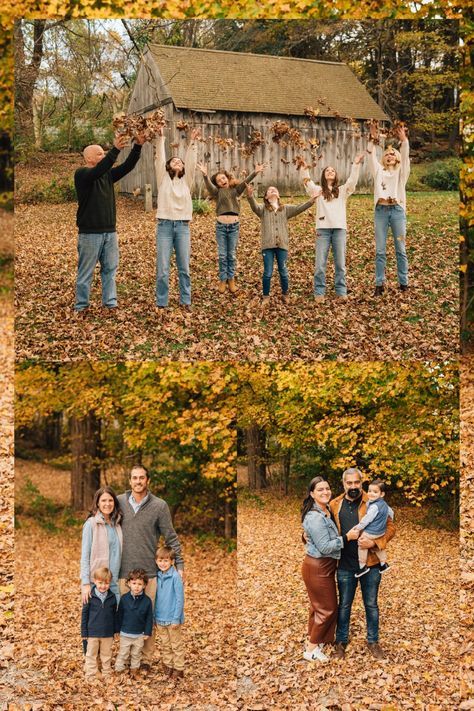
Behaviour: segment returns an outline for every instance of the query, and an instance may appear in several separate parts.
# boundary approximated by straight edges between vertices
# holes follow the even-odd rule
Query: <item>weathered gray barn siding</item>
[[[312,159],[309,151],[288,146],[283,147],[271,140],[270,125],[277,120],[283,120],[299,130],[305,140],[316,136],[321,143],[317,155],[323,154],[317,165],[311,169],[312,176],[319,182],[322,167],[330,164],[336,168],[341,183],[348,177],[354,157],[366,148],[367,138],[364,121],[360,121],[363,133],[362,138],[357,139],[346,124],[331,117],[321,118],[313,125],[306,117],[242,112],[176,110],[169,93],[151,52],[147,52],[139,71],[129,107],[129,113],[142,112],[145,107],[161,105],[167,120],[165,131],[166,156],[177,155],[184,157],[187,139],[186,132],[176,129],[178,121],[187,121],[191,127],[200,127],[204,141],[199,144],[198,160],[207,164],[209,174],[224,169],[240,177],[242,171],[251,172],[256,161],[268,163],[265,173],[254,181],[259,193],[268,185],[275,184],[283,195],[304,194],[300,173],[290,161],[300,153],[310,164]],[[151,183],[154,197],[157,193],[153,159],[153,147],[147,143],[143,148],[141,160],[134,171],[122,180],[120,186],[121,191],[130,193],[137,188],[143,188],[146,183]],[[253,156],[246,157],[236,148],[223,149],[213,142],[213,137],[231,138],[238,143],[248,143],[251,130],[261,130],[266,140],[266,144],[257,148]],[[358,187],[361,191],[369,189],[371,183],[367,159],[362,167]],[[193,192],[195,196],[206,195],[201,173],[197,169]]]

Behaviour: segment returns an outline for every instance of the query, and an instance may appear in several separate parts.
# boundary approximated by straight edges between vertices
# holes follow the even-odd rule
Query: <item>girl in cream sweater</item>
[[[303,170],[302,176],[306,191],[309,195],[317,196],[316,223],[316,247],[314,285],[315,302],[324,302],[325,298],[327,261],[330,248],[332,249],[335,267],[335,289],[337,298],[347,299],[346,270],[345,258],[346,254],[346,236],[347,230],[346,207],[347,199],[354,191],[359,177],[360,165],[364,158],[364,154],[360,154],[355,159],[348,179],[343,185],[339,185],[337,171],[331,166],[324,168],[321,175],[321,185],[317,186],[311,179],[307,168]]]

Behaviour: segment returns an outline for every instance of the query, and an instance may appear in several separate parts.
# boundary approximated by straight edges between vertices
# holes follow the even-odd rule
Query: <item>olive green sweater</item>
[[[216,198],[216,216],[229,213],[238,215],[240,212],[240,205],[237,198],[241,195],[248,184],[256,177],[257,173],[254,171],[241,182],[233,187],[221,188],[214,185],[207,175],[203,176],[207,188],[212,197]]]

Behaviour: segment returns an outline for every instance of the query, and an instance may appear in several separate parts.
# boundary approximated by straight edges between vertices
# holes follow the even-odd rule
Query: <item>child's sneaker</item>
[[[388,563],[380,563],[379,566],[379,571],[381,575],[389,571],[391,567]]]
[[[323,653],[322,648],[323,650],[323,645],[321,644],[316,646],[312,651],[306,650],[303,653],[303,658],[307,661],[317,661],[324,662],[328,661],[328,657]]]
[[[355,572],[355,578],[359,578],[368,573],[369,573],[369,569],[370,570],[368,566],[364,566],[364,567],[360,569],[356,574]]]

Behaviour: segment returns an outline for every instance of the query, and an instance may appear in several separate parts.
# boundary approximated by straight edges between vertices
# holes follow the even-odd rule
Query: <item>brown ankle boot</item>
[[[236,293],[238,289],[237,285],[235,281],[235,278],[232,278],[228,280],[229,291],[232,293]]]
[[[225,281],[219,280],[218,290],[220,294],[224,294],[226,292],[227,286],[227,281],[223,280]]]

